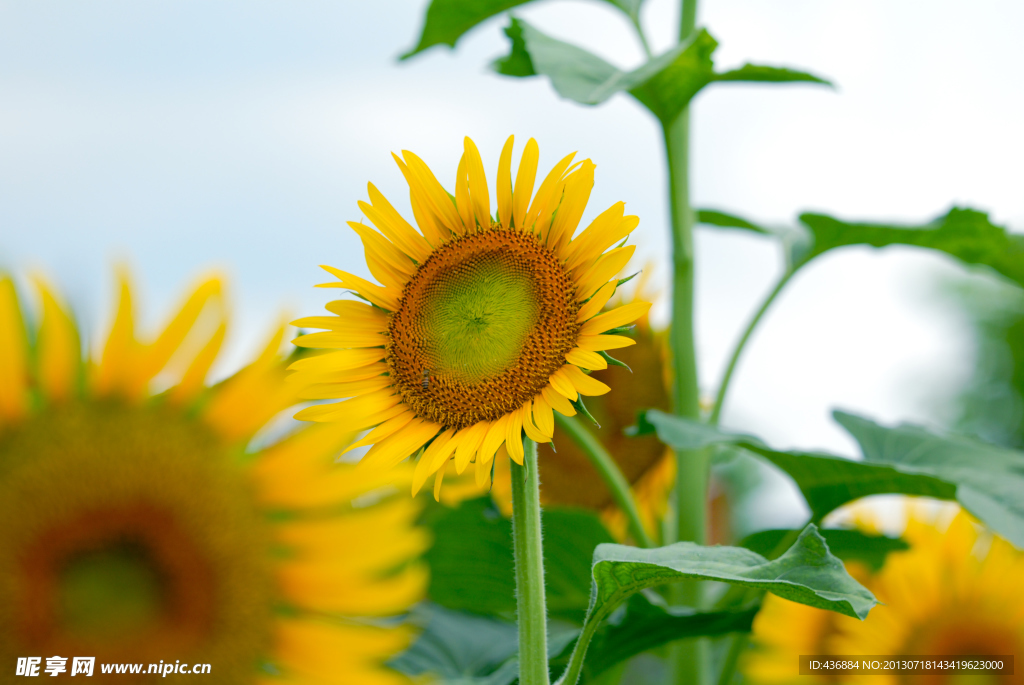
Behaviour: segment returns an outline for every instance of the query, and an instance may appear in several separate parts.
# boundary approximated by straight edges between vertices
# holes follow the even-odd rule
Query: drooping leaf
[[[808,260],[832,249],[852,245],[868,245],[881,248],[892,245],[916,246],[946,253],[966,263],[986,266],[1024,287],[1024,235],[1008,233],[1005,228],[994,225],[985,213],[967,208],[954,208],[946,214],[925,225],[907,226],[873,223],[847,223],[826,215],[806,213],[799,216],[800,220],[813,234],[814,245]]]
[[[652,74],[631,87],[630,93],[649,109],[664,125],[670,125],[698,92],[714,80],[714,67],[712,55],[718,43],[706,30],[702,29],[695,33],[689,42],[664,56],[672,59],[662,67],[650,70]]]
[[[748,230],[759,234],[772,235],[771,231],[735,215],[716,210],[704,209],[695,210],[697,222],[702,224],[715,226],[725,228],[731,228]]]
[[[609,619],[596,633],[588,649],[589,657],[584,663],[583,672],[588,681],[625,660],[644,652],[680,639],[701,636],[714,636],[737,632],[749,632],[759,607],[743,608],[733,611],[696,612],[684,607],[668,607],[659,596],[637,593],[628,598],[624,612],[614,612]]]
[[[665,125],[671,123],[702,88],[715,81],[805,82],[828,83],[822,79],[803,72],[780,68],[747,65],[737,70],[715,74],[712,56],[718,42],[704,29],[695,32],[691,39],[650,60],[636,70],[624,71],[586,50],[547,35],[520,19],[512,18],[506,33],[511,41],[510,54],[495,61],[491,67],[500,73],[515,76],[546,75],[560,96],[582,104],[598,105],[619,92],[629,92],[646,107]]]
[[[845,562],[859,562],[876,571],[882,568],[889,553],[908,549],[908,544],[900,538],[870,534],[854,529],[824,529],[819,531],[826,541],[832,553]],[[767,557],[772,553],[781,542],[795,531],[785,529],[773,529],[756,532],[743,539],[739,545]]]
[[[466,501],[456,508],[439,510],[426,523],[433,532],[435,541],[426,558],[432,570],[428,598],[447,608],[508,617],[512,617],[516,607],[511,523],[497,512],[488,498]],[[549,616],[581,621],[589,603],[590,561],[595,546],[613,540],[598,518],[582,510],[551,508],[543,512],[546,590]]]
[[[937,436],[920,427],[905,424],[891,428],[881,426],[865,418],[838,411],[833,416],[859,443],[867,460],[881,464],[890,464],[903,471],[924,474],[955,485],[957,500],[992,529],[1017,546],[1024,549],[1024,452],[1008,449],[960,436]]]
[[[634,594],[659,585],[686,580],[711,580],[767,591],[793,601],[863,619],[876,601],[871,593],[850,576],[840,560],[830,553],[826,543],[812,523],[800,535],[790,549],[777,559],[769,561],[760,555],[743,548],[718,546],[710,547],[683,542],[659,548],[643,549],[614,544],[602,544],[594,551],[593,580],[590,604],[580,637],[573,651],[569,666],[558,683],[574,685],[579,675],[589,645],[598,628],[616,608]]]
[[[747,63],[740,68],[715,74],[714,80],[721,81],[783,83],[808,82],[830,86],[834,85],[830,81],[806,72],[791,69],[783,67],[777,67]]]
[[[882,427],[868,420],[839,412],[834,416],[862,445],[865,459],[858,461],[827,454],[772,450],[755,438],[724,432],[701,423],[649,409],[637,425],[640,432],[654,428],[663,442],[681,449],[693,449],[716,443],[733,445],[764,457],[794,479],[817,521],[846,502],[876,494],[900,494],[956,500],[995,531],[1019,547],[1024,547],[1024,500],[1019,496],[1024,490],[1024,453],[960,437],[939,437],[915,426]]]
[[[438,682],[447,685],[510,685],[518,676],[518,633],[516,625],[509,621],[463,612],[449,610],[437,605],[425,605],[414,614],[414,621],[422,623],[422,632],[410,647],[389,662],[389,666],[412,677],[428,677],[430,682]],[[549,657],[553,658],[561,654],[576,637],[579,631],[576,627],[554,623],[549,626]]]

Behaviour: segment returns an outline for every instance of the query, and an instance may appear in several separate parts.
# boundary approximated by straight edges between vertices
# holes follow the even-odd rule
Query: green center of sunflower
[[[0,662],[28,654],[72,654],[96,656],[98,661],[150,663],[169,658],[216,664],[224,683],[251,682],[256,662],[269,651],[273,618],[273,583],[267,526],[252,497],[243,471],[218,438],[197,422],[169,409],[92,402],[44,410],[0,437],[0,520],[18,523],[0,527]]]
[[[546,386],[552,374],[565,363],[565,356],[575,345],[579,329],[574,282],[556,256],[532,234],[494,227],[454,239],[436,249],[405,287],[399,309],[391,315],[386,360],[404,401],[421,417],[457,430],[481,421],[494,420],[524,404]]]
[[[443,272],[425,288],[423,312],[421,316],[426,356],[434,361],[428,375],[441,376],[469,384],[476,383],[498,374],[515,365],[526,339],[536,322],[539,308],[530,271],[502,252],[490,252]]]

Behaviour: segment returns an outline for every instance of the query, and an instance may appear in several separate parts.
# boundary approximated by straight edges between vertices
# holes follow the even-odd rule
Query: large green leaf
[[[889,464],[903,471],[924,474],[956,485],[956,500],[994,530],[1017,546],[1024,548],[1024,452],[1008,449],[960,436],[937,436],[918,426],[902,425],[892,428],[883,427],[867,419],[842,412],[834,412],[834,417],[860,444],[866,459],[874,463]]]
[[[511,617],[516,608],[511,522],[499,515],[488,497],[465,502],[455,509],[439,509],[425,522],[434,532],[435,544],[425,555],[432,571],[428,595],[431,600],[448,608]],[[590,559],[596,546],[613,540],[598,518],[589,512],[570,509],[547,509],[543,513],[547,600],[550,616],[581,621],[588,607],[590,584]]]
[[[435,45],[443,44],[453,47],[464,34],[479,24],[505,11],[530,2],[530,0],[431,0],[426,12],[420,36],[416,46],[401,56],[401,59],[407,59]],[[604,0],[609,4],[613,5],[629,16],[633,21],[637,21],[643,0]]]
[[[814,245],[808,260],[829,250],[850,245],[868,245],[881,248],[892,245],[910,245],[940,251],[950,255],[968,264],[984,265],[1024,287],[1024,235],[1010,234],[1006,229],[993,224],[986,213],[966,208],[955,208],[925,225],[907,226],[873,223],[847,223],[826,215],[806,213],[799,216],[800,220],[813,233]]]
[[[859,461],[823,454],[771,450],[756,438],[724,432],[701,423],[649,409],[642,417],[635,432],[642,433],[654,428],[663,442],[681,449],[693,449],[714,444],[734,445],[767,459],[793,478],[807,501],[815,521],[851,500],[874,494],[903,494],[956,500],[994,530],[1018,546],[1024,548],[1024,502],[1019,495],[1024,489],[1024,453],[1001,448],[962,437],[939,437],[915,426],[883,427],[868,420],[839,412],[834,416],[862,445],[864,459]]]
[[[628,598],[624,612],[613,612],[608,621],[597,631],[588,648],[589,658],[584,662],[583,673],[588,681],[614,666],[632,657],[665,644],[689,637],[722,635],[737,632],[749,632],[759,607],[743,608],[733,611],[697,612],[685,607],[668,607],[658,595],[639,593]]]
[[[624,71],[584,49],[549,36],[522,20],[514,17],[505,31],[511,41],[510,54],[495,61],[491,66],[500,73],[512,76],[546,75],[560,96],[582,104],[595,105],[602,103],[619,92],[629,92],[665,124],[672,122],[699,91],[714,81],[799,82],[828,83],[817,77],[789,69],[748,65],[738,70],[715,74],[712,56],[718,42],[705,30],[697,31],[691,39],[654,58],[635,70]]]
[[[764,590],[793,601],[863,619],[876,601],[871,593],[850,576],[840,560],[830,553],[826,543],[812,523],[799,536],[793,546],[778,558],[771,561],[747,549],[721,546],[710,547],[683,542],[659,548],[643,549],[614,544],[602,544],[594,551],[593,580],[589,609],[568,668],[559,682],[569,685],[576,683],[591,640],[599,627],[612,612],[632,595],[652,587],[687,580],[712,580],[749,588]]]
[[[451,685],[509,685],[518,678],[518,631],[514,623],[496,618],[449,610],[436,605],[422,607],[413,617],[422,624],[422,633],[409,648],[389,662],[389,666],[410,676],[429,677],[429,681]],[[577,627],[553,624],[549,626],[549,658],[558,657],[572,642],[580,632]]]
[[[904,540],[883,535],[875,535],[852,529],[824,529],[819,531],[826,541],[832,553],[845,562],[859,562],[876,571],[882,568],[889,553],[908,549],[908,545]],[[779,544],[796,532],[788,529],[773,529],[756,532],[746,537],[738,544],[764,556],[769,557]]]
[[[1024,235],[1010,233],[1004,228],[993,224],[985,213],[967,208],[953,208],[948,213],[922,225],[903,226],[884,223],[850,223],[822,214],[804,213],[798,218],[803,225],[786,229],[766,228],[744,218],[716,210],[697,210],[697,220],[702,224],[725,228],[735,228],[773,235],[790,244],[790,267],[795,270],[825,252],[846,246],[865,245],[882,248],[894,245],[914,246],[943,252],[967,264],[986,266],[1019,285],[1024,286]]]

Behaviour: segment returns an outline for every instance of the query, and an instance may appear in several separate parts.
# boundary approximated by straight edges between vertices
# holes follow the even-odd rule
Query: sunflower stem
[[[687,106],[675,120],[663,126],[667,162],[669,170],[669,194],[673,259],[673,290],[670,341],[673,363],[674,412],[678,415],[694,419],[700,418],[699,393],[694,335],[694,268],[693,235],[694,216],[690,201],[689,173],[690,159],[690,110]],[[705,542],[707,493],[711,454],[706,450],[677,450],[676,506],[676,536],[679,541]],[[677,685],[703,685],[707,678],[707,639],[690,639],[673,644],[670,659],[671,682]],[[676,604],[697,607],[702,605],[702,586],[698,581],[676,584],[672,597]],[[681,0],[679,42],[686,42],[695,30],[697,0]]]
[[[654,546],[641,520],[628,482],[614,460],[597,438],[575,417],[567,417],[555,411],[555,424],[568,434],[588,458],[603,480],[610,491],[617,505],[626,517],[630,533],[637,545],[647,548]]]
[[[546,609],[539,481],[536,442],[524,436],[524,464],[511,463],[513,542],[514,546],[519,648],[519,682],[523,685],[550,685],[547,655]]]

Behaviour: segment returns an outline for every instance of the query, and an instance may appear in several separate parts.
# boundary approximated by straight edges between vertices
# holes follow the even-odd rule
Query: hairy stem
[[[537,452],[537,444],[524,436],[524,465],[511,463],[513,541],[514,545],[519,649],[519,682],[523,685],[550,685],[547,655],[546,609]]]
[[[575,417],[567,417],[555,412],[556,424],[569,435],[580,449],[586,455],[609,489],[617,505],[627,518],[630,534],[639,546],[649,548],[654,546],[641,521],[629,484],[614,460],[595,436]]]
[[[713,425],[717,425],[731,380],[739,359],[751,335],[766,312],[788,282],[793,274],[793,270],[787,270],[763,302],[748,324],[732,353],[731,357],[718,389],[716,399],[708,421]]]

